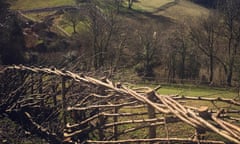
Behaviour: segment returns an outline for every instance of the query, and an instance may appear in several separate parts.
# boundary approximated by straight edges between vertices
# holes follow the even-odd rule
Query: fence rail
[[[155,92],[161,87],[154,89],[139,89],[133,90],[119,83],[114,83],[104,77],[100,80],[85,75],[73,73],[69,71],[52,68],[32,67],[22,66],[10,66],[6,67],[1,71],[0,76],[1,85],[0,90],[1,98],[0,109],[1,115],[6,117],[20,124],[26,130],[37,135],[51,143],[154,143],[158,142],[181,143],[224,143],[224,141],[219,141],[212,139],[203,139],[202,135],[206,135],[207,131],[214,133],[233,143],[240,143],[240,131],[238,117],[233,117],[227,113],[238,113],[240,102],[234,99],[210,98],[179,96],[169,96],[161,95]],[[208,107],[192,107],[182,104],[178,101],[186,99],[192,100],[215,101],[219,101],[232,106],[227,109],[215,109],[213,110]],[[186,125],[191,126],[185,131],[191,131],[192,135],[188,138],[180,137],[172,137],[169,128],[173,123],[181,125]]]

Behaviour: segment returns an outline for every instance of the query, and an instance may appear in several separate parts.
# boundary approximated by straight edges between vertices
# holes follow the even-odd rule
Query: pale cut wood
[[[232,110],[227,111],[223,110],[215,115],[212,114],[216,112],[210,110],[206,107],[199,108],[186,106],[176,100],[187,99],[194,100],[219,101],[239,106],[239,102],[237,100],[221,98],[213,98],[178,96],[173,97],[169,96],[159,95],[155,92],[160,88],[160,86],[152,90],[146,88],[146,92],[142,89],[141,93],[133,90],[121,84],[116,85],[108,79],[99,80],[92,77],[81,75],[67,71],[61,71],[63,70],[35,67],[28,67],[20,65],[20,66],[14,66],[6,67],[3,72],[6,71],[17,71],[36,75],[41,74],[48,77],[53,76],[77,83],[79,85],[87,85],[87,88],[92,89],[91,91],[86,91],[82,97],[80,96],[79,101],[73,104],[68,104],[68,100],[77,96],[77,92],[67,96],[66,92],[71,86],[70,84],[62,85],[62,95],[62,99],[58,100],[53,98],[53,101],[58,101],[59,105],[54,102],[55,107],[58,107],[62,105],[63,118],[65,118],[63,127],[66,127],[65,138],[71,138],[68,140],[72,140],[81,134],[96,132],[96,130],[101,130],[101,132],[109,132],[110,127],[114,127],[114,134],[109,136],[105,135],[99,135],[101,141],[93,141],[96,142],[112,142],[107,140],[115,139],[113,143],[117,142],[118,143],[130,142],[133,140],[117,140],[119,135],[125,134],[136,131],[143,128],[149,128],[149,137],[157,137],[155,132],[158,127],[163,124],[169,123],[165,117],[165,121],[157,121],[157,117],[164,115],[173,115],[177,117],[177,119],[182,121],[190,125],[196,129],[203,129],[207,131],[212,131],[234,143],[240,143],[240,136],[239,127],[230,123],[223,119],[225,114]],[[4,109],[1,111],[10,113],[17,105],[27,107],[40,107],[39,101],[43,100],[45,106],[52,95],[47,93],[49,80],[42,79],[42,82],[32,87],[33,79],[29,76],[29,89],[31,95],[38,90],[43,94],[38,96],[41,98],[34,99],[30,98],[16,97],[13,102],[17,101],[17,103],[12,105],[10,109]],[[138,113],[124,113],[120,111],[124,108],[134,109],[138,108],[144,110],[140,113],[145,117],[150,117],[147,119],[127,121],[121,121],[119,117],[132,116],[136,115]],[[77,123],[70,125],[66,125],[66,121],[69,116],[65,111],[68,106],[68,112],[75,111],[85,114]],[[121,124],[142,123],[142,125],[120,131],[116,128]],[[199,143],[199,142],[203,143],[208,141],[195,141],[191,139],[185,143]],[[157,139],[144,139],[143,141],[151,140],[147,142],[157,142],[153,140],[165,140],[156,138]],[[114,117],[113,122],[108,124],[107,120],[107,119]],[[174,142],[174,139],[166,138],[167,142]],[[91,111],[97,109],[98,109],[97,113],[91,113]],[[55,96],[61,95],[61,93],[56,92]],[[141,142],[140,139],[136,139],[135,142]],[[177,138],[179,143],[182,139],[181,138]],[[208,140],[209,143],[217,141]],[[24,93],[27,93],[26,89],[24,89]],[[35,102],[28,103],[28,101],[33,101]],[[148,115],[147,112],[147,105],[148,107]],[[155,110],[158,111],[156,114]]]
[[[178,138],[156,138],[152,139],[130,139],[126,140],[110,141],[98,141],[88,140],[87,143],[91,143],[106,144],[111,144],[128,143],[140,143],[153,142],[168,143],[168,142],[173,143],[183,143],[188,144],[186,143],[191,144],[200,144],[198,143],[205,144],[225,144],[224,142],[220,141],[201,140],[199,141],[190,139]]]

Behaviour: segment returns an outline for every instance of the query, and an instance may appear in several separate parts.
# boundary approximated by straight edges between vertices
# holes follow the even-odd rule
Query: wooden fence
[[[236,115],[240,113],[240,101],[236,99],[196,97],[178,96],[167,96],[156,93],[160,86],[154,89],[146,88],[148,87],[131,89],[121,83],[113,82],[105,78],[97,79],[81,74],[73,73],[69,71],[52,68],[33,67],[21,66],[10,66],[6,67],[1,71],[0,78],[1,83],[0,92],[1,101],[0,106],[0,110],[1,116],[7,117],[13,121],[19,123],[25,130],[37,135],[50,143],[99,143],[103,144],[120,143],[211,143],[240,143],[240,129],[239,125],[240,118]],[[227,108],[210,108],[206,106],[198,107],[194,107],[182,104],[182,100],[193,100],[214,102],[220,101],[226,105],[232,105]],[[218,135],[222,139],[207,138],[208,133]],[[177,136],[173,134],[172,128],[181,129]]]

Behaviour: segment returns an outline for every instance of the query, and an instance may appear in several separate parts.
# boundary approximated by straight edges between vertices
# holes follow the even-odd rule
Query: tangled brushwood
[[[240,143],[240,129],[239,124],[240,118],[232,115],[239,114],[240,101],[236,99],[214,98],[179,96],[167,96],[156,93],[160,86],[154,89],[144,88],[131,89],[123,84],[110,81],[106,78],[98,79],[88,76],[54,68],[30,67],[20,65],[4,67],[0,74],[0,112],[1,118],[6,118],[18,124],[26,131],[30,134],[34,134],[50,143],[109,143],[191,143]],[[226,105],[232,105],[227,109],[223,108],[213,109],[206,106],[196,107],[188,106],[182,103],[183,100],[197,100],[214,102],[220,101]],[[172,137],[171,125],[182,127],[187,125],[186,132],[192,132],[191,136],[178,136]],[[221,139],[215,139],[207,135],[210,133],[217,135]]]

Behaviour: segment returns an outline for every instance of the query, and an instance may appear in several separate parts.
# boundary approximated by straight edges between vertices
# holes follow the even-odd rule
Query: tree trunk
[[[213,66],[214,68],[213,59],[213,55],[211,53],[210,58],[210,71],[209,82],[212,83],[214,74],[213,69],[214,69]]]
[[[67,115],[66,111],[67,113],[66,108],[67,110],[66,101],[66,81],[65,77],[62,77],[62,86],[61,84],[62,88],[61,92],[62,96],[62,109],[63,113],[62,117],[63,121],[63,125],[64,129],[67,123],[67,116],[65,115]]]
[[[94,36],[93,45],[93,49],[94,51],[93,56],[94,58],[93,62],[95,70],[99,69],[98,68],[98,57],[99,57],[97,48],[96,44],[97,40],[96,41],[96,36]]]
[[[99,53],[98,56],[99,54],[98,65],[99,63],[98,67],[101,68],[104,64],[104,54],[105,54],[101,45],[98,49],[99,49]]]
[[[75,35],[76,31],[76,23],[73,23],[73,32]]]
[[[230,86],[231,86],[232,78],[232,73],[233,72],[229,71],[227,77],[227,85]]]
[[[182,59],[181,68],[181,79],[183,80],[185,77],[185,55],[182,55]]]
[[[232,58],[230,62],[229,67],[227,74],[227,85],[230,86],[232,85],[232,81],[233,69],[234,59]]]
[[[128,9],[132,9],[133,1],[134,0],[128,0]]]
[[[117,13],[118,15],[120,11],[121,1],[122,0],[115,0],[115,1],[117,8]]]
[[[176,69],[176,59],[174,55],[175,54],[171,54],[171,58],[170,56],[171,59],[169,63],[168,79],[168,83],[169,81],[170,83],[174,82]]]

